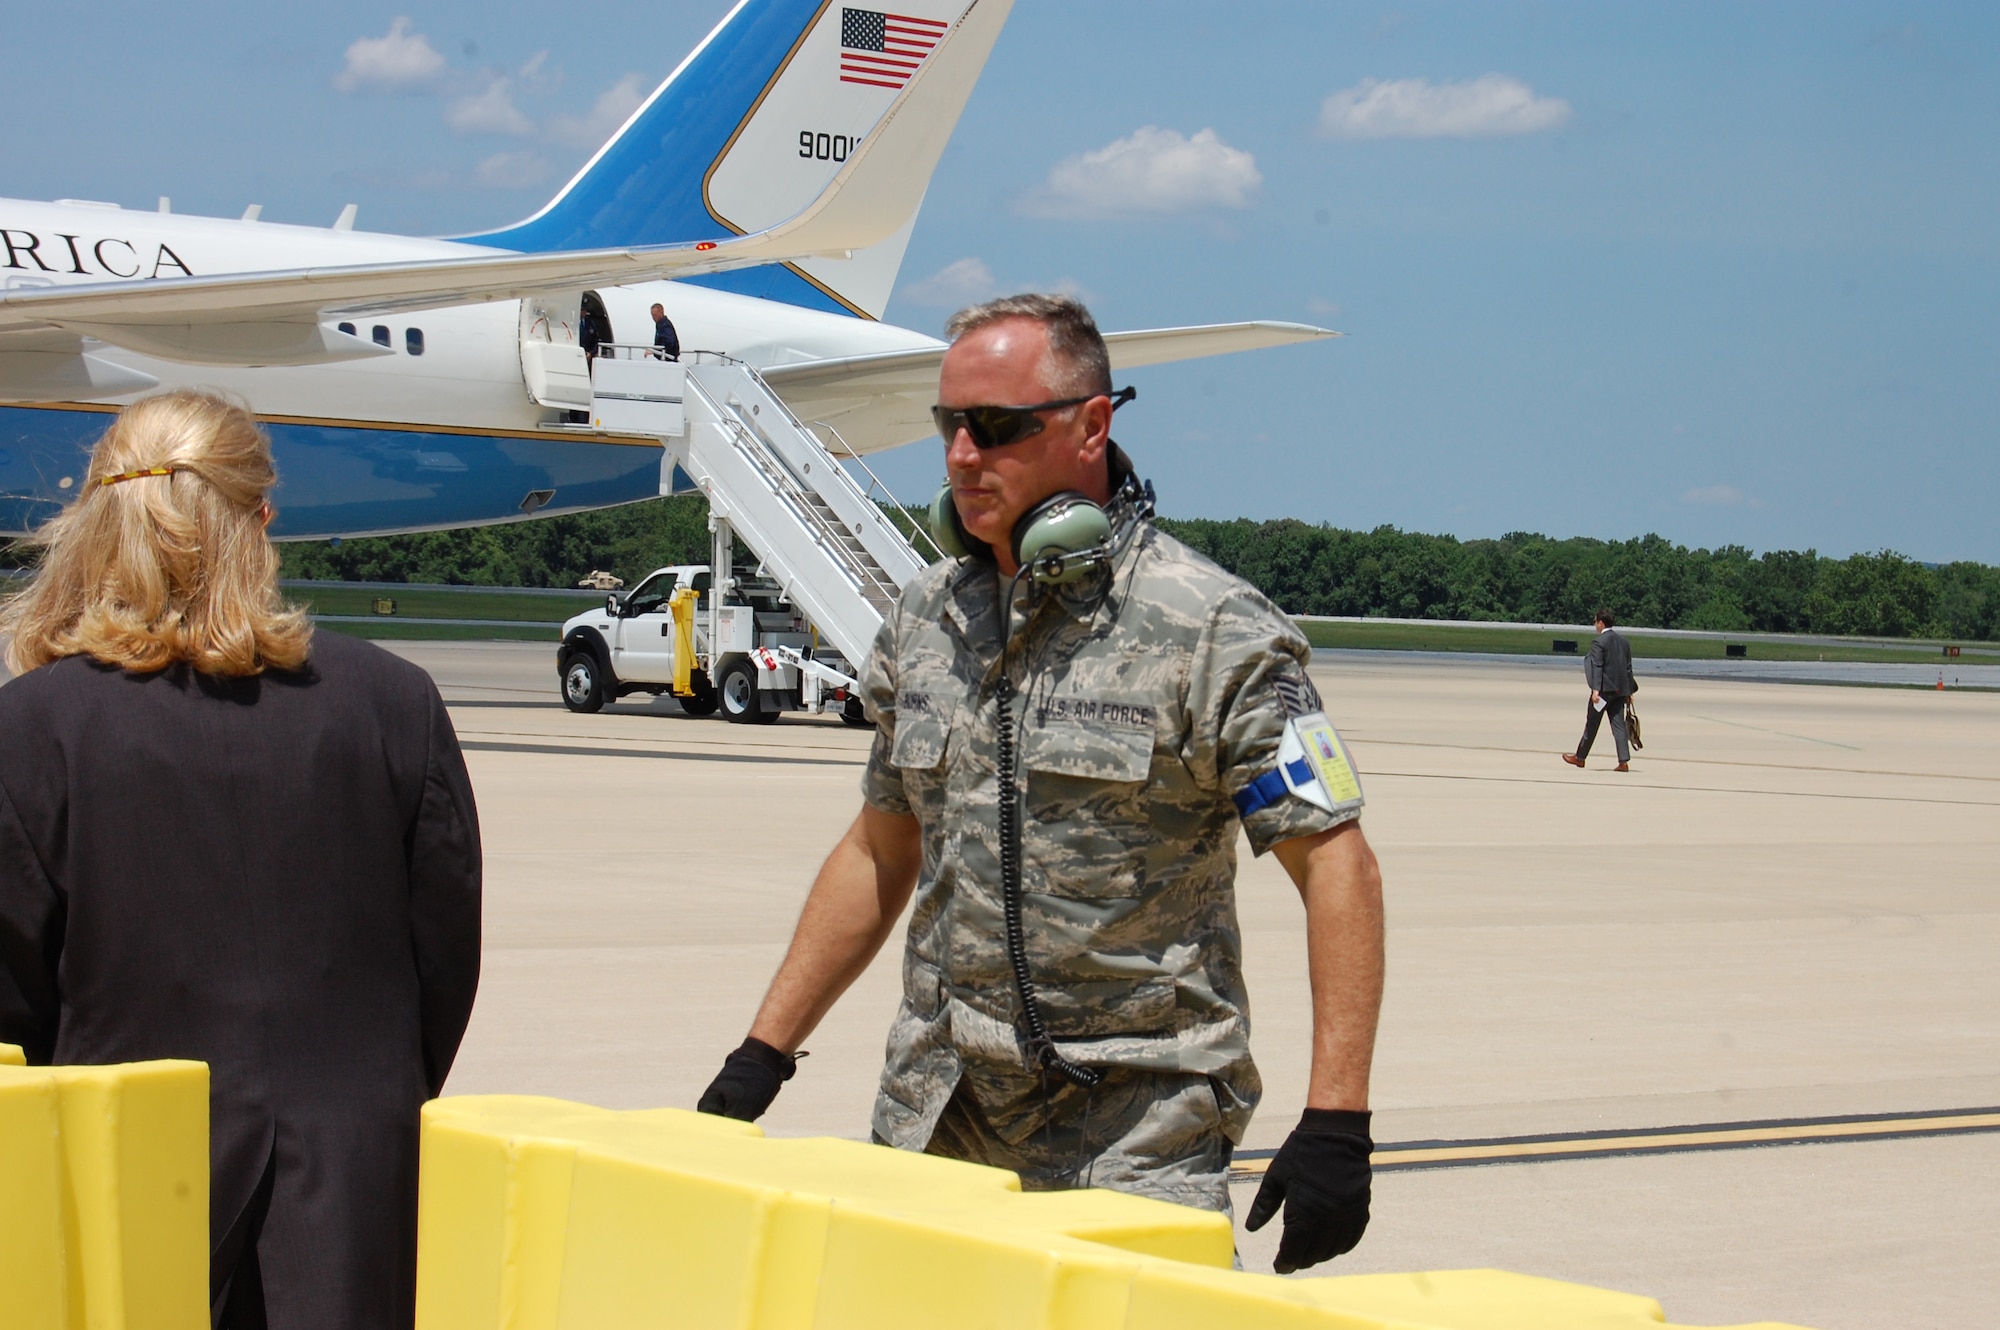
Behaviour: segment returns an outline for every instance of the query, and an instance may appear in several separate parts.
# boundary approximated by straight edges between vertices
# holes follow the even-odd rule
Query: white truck
[[[776,584],[761,576],[732,578],[720,605],[712,604],[711,567],[705,564],[668,566],[654,571],[628,593],[608,595],[604,606],[565,621],[556,660],[563,704],[575,712],[595,713],[608,701],[636,692],[674,696],[689,716],[720,714],[734,723],[770,723],[785,711],[836,712],[849,724],[865,725],[853,665],[817,633]]]

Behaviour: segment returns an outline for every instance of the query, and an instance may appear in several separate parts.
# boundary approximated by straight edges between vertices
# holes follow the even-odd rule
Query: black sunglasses
[[[954,441],[959,430],[965,430],[974,444],[982,450],[1005,446],[1033,436],[1046,428],[1046,423],[1037,413],[1075,406],[1108,394],[1094,393],[1088,395],[1019,406],[985,405],[956,408],[934,405],[930,411],[939,433],[948,446]],[[1113,410],[1136,398],[1136,389],[1129,386],[1111,395]]]

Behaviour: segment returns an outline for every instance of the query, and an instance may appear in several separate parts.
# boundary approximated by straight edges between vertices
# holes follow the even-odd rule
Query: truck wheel
[[[840,714],[843,722],[849,726],[873,729],[875,725],[867,719],[860,699],[850,696],[846,701]]]
[[[571,654],[564,666],[561,681],[562,700],[569,710],[580,713],[596,713],[605,703],[605,690],[600,668],[595,656],[589,650],[580,650]]]
[[[705,717],[713,714],[718,706],[716,691],[704,672],[697,670],[692,673],[690,682],[692,691],[690,695],[676,698],[684,714],[693,717]]]
[[[737,659],[729,664],[723,672],[716,691],[720,709],[725,718],[732,723],[745,724],[764,723],[757,682],[758,670],[748,659]]]

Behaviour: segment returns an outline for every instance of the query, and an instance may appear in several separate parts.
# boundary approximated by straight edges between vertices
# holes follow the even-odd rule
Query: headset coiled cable
[[[1011,633],[1003,637],[1000,676],[994,686],[996,713],[996,775],[1003,910],[1008,954],[1026,1028],[1028,1056],[1037,1067],[1085,1089],[1095,1088],[1103,1079],[1103,1070],[1079,1065],[1062,1056],[1045,1028],[1029,966],[1023,926],[1023,864],[1019,762],[1013,723],[1014,684],[1007,673],[1007,649]],[[1009,621],[1017,576],[1001,609],[1004,622]]]

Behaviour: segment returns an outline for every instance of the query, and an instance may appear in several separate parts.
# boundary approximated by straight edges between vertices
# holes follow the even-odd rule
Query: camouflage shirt
[[[1262,1088],[1251,1057],[1233,884],[1238,823],[1259,855],[1281,840],[1320,832],[1360,815],[1359,792],[1327,811],[1296,794],[1267,795],[1289,716],[1319,707],[1305,668],[1310,649],[1293,624],[1258,591],[1143,522],[1109,568],[1075,587],[1018,593],[1008,654],[1023,800],[1023,933],[1040,1009],[1058,1051],[1074,1062],[1211,1076],[1224,1132],[1240,1141]],[[865,703],[879,725],[863,789],[876,809],[919,819],[923,856],[904,964],[904,997],[890,1035],[874,1126],[882,1140],[921,1150],[962,1077],[992,1116],[1032,1070],[1005,940],[997,822],[995,685],[1002,664],[1001,581],[990,563],[969,560],[937,564],[910,583],[878,636],[864,674]],[[1043,1125],[1027,1110],[992,1125],[1003,1138],[1024,1139]],[[1237,795],[1262,776],[1268,802],[1239,816]]]

